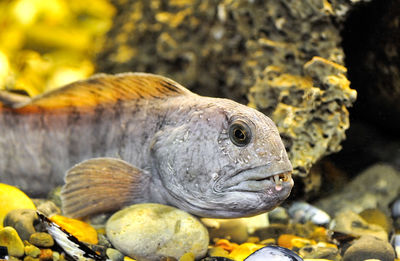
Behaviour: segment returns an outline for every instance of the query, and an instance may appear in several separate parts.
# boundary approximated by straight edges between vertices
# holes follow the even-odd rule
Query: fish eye
[[[230,125],[229,130],[229,135],[231,142],[237,146],[241,147],[245,146],[250,143],[252,135],[250,127],[244,122],[240,120],[236,120]]]

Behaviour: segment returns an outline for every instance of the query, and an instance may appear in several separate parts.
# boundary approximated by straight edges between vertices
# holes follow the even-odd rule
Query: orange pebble
[[[87,223],[76,219],[74,219],[59,215],[54,215],[48,219],[57,224],[68,232],[74,236],[79,240],[90,244],[96,244],[98,243],[98,239],[96,230],[91,226]]]
[[[293,247],[301,248],[302,247],[308,245],[313,245],[317,243],[313,240],[308,239],[289,234],[282,234],[278,239],[278,245],[289,249],[293,249]]]
[[[215,244],[216,247],[220,247],[230,252],[239,246],[238,244],[234,243],[231,242],[225,239],[219,239]]]
[[[292,244],[292,239],[297,238],[297,236],[290,234],[284,234],[280,235],[277,242],[279,246],[287,248],[292,249],[293,245]]]

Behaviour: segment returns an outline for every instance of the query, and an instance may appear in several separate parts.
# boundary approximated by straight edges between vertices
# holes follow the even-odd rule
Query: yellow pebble
[[[17,209],[36,209],[35,205],[29,197],[23,192],[17,188],[6,184],[0,183],[0,228],[3,228],[3,221],[6,215],[11,211]]]
[[[223,248],[221,247],[211,247],[213,248],[209,248],[208,252],[209,256],[216,257],[214,256],[223,257],[227,257],[229,256],[229,252]]]
[[[248,257],[251,254],[257,250],[263,247],[264,247],[264,245],[251,243],[244,243],[240,245],[231,252],[228,257],[236,261],[241,261]]]
[[[186,253],[180,257],[179,261],[195,261],[195,255],[193,253],[189,252],[190,253]]]
[[[136,260],[127,256],[125,256],[124,259],[124,261],[136,261]]]
[[[75,219],[74,219],[59,215],[54,215],[49,219],[52,221],[57,224],[68,232],[74,236],[79,240],[90,244],[97,244],[98,242],[97,232],[96,231],[92,226],[85,222]]]

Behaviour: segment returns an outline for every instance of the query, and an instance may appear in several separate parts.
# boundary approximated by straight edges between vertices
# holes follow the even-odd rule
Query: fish
[[[268,211],[279,205],[288,197],[293,186],[292,167],[276,125],[269,117],[254,109],[231,100],[197,95],[171,79],[155,74],[130,72],[118,74],[99,74],[32,98],[21,97],[10,93],[0,93],[0,182],[17,186],[29,194],[43,195],[56,186],[63,185],[61,192],[63,214],[75,218],[116,211],[128,205],[147,202],[171,205],[197,216],[216,218],[228,218],[252,216]]]

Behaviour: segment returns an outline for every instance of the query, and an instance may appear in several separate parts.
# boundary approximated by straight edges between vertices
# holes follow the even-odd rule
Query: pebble
[[[373,224],[368,223],[362,218],[357,214],[352,211],[348,210],[338,214],[335,218],[333,225],[332,230],[348,234],[357,236],[368,235],[374,236],[383,240],[388,241],[388,233],[380,226]]]
[[[377,259],[381,261],[393,261],[395,258],[395,254],[393,249],[391,245],[387,241],[377,238],[373,236],[365,235],[360,238],[353,243],[345,252],[343,258],[344,261],[363,261],[367,259]]]
[[[53,251],[50,249],[41,249],[41,252],[39,256],[40,261],[52,261],[53,259]]]
[[[106,253],[107,257],[113,261],[123,261],[124,259],[124,255],[119,251],[113,248],[107,248]]]
[[[14,228],[15,228],[18,233],[18,234],[22,240],[29,240],[29,238],[32,234],[36,232],[34,225],[38,220],[38,217],[35,210],[31,209],[16,209],[11,211],[5,216],[4,221],[4,225],[6,226],[10,226]]]
[[[185,253],[184,256],[183,254],[179,260],[180,261],[195,261],[195,257],[193,253]]]
[[[124,254],[133,258],[155,260],[159,260],[163,257],[168,256],[178,259],[185,253],[190,252],[194,254],[197,259],[204,257],[207,251],[209,239],[207,230],[199,220],[187,213],[178,209],[168,206],[157,204],[137,204],[126,208],[117,212],[107,221],[106,228],[106,233],[113,246]]]
[[[327,213],[320,209],[306,202],[295,202],[289,207],[288,212],[289,216],[296,222],[305,223],[309,221],[317,225],[322,225],[320,226],[326,225],[330,222],[331,218],[330,217]]]
[[[50,234],[43,232],[37,232],[35,233],[34,233],[30,236],[29,241],[32,244],[39,247],[51,247],[54,245],[54,241]]]
[[[8,249],[8,254],[15,257],[22,257],[24,254],[24,245],[22,241],[18,235],[16,230],[14,228],[10,227],[5,227],[0,229],[0,245],[2,246],[6,246]]]
[[[41,252],[39,248],[33,245],[28,243],[24,248],[25,255],[29,256],[34,257],[34,258],[39,256]]]
[[[17,188],[6,184],[0,183],[0,228],[4,227],[3,226],[3,221],[6,215],[11,211],[17,209],[36,209],[35,205],[29,197],[23,192]]]
[[[49,219],[61,227],[74,236],[80,241],[91,244],[98,244],[98,237],[97,232],[92,226],[87,223],[77,219],[69,218],[64,216],[58,215],[54,215],[49,218]]]

